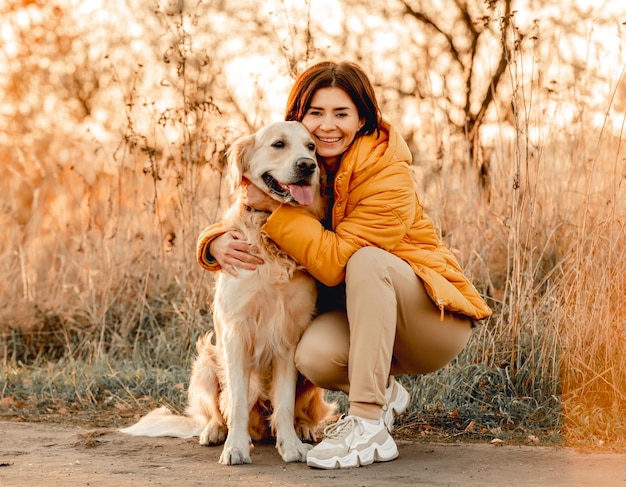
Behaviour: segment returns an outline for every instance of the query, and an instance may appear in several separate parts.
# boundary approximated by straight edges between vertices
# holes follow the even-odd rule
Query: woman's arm
[[[404,164],[387,165],[370,180],[352,189],[345,199],[336,201],[346,210],[342,220],[336,226],[334,232],[325,230],[321,223],[301,208],[282,204],[270,217],[262,229],[274,241],[284,250],[291,255],[316,278],[326,285],[334,286],[344,281],[346,264],[354,252],[363,246],[373,246],[391,251],[406,235],[416,216],[418,204],[414,186],[408,165]]]
[[[253,254],[252,246],[245,241],[245,237],[241,232],[233,230],[226,230],[221,222],[209,226],[202,231],[198,239],[197,246],[197,259],[199,264],[205,269],[211,271],[223,270],[236,277],[238,277],[237,269],[242,269],[255,270],[257,265],[263,264],[263,260],[259,257]]]

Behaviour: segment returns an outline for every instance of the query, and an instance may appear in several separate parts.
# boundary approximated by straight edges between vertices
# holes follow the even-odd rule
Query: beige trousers
[[[381,407],[385,404],[385,391],[390,375],[423,374],[434,371],[446,365],[462,351],[471,336],[471,319],[446,312],[442,321],[440,311],[427,294],[423,283],[406,262],[386,251],[373,247],[363,247],[351,257],[346,268],[346,307],[321,313],[305,331],[298,345],[295,359],[298,370],[313,383],[325,389],[342,391],[348,394],[350,405],[349,414],[372,419],[379,419]]]

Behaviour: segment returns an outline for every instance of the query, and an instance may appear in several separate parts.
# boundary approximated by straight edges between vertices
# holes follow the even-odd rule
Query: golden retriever
[[[136,424],[120,431],[137,436],[168,436],[185,437],[198,436],[203,446],[225,442],[219,462],[228,465],[250,463],[250,441],[275,436],[277,449],[285,462],[304,461],[311,445],[302,441],[317,441],[317,432],[334,411],[336,405],[325,402],[323,391],[298,375],[294,362],[295,347],[315,312],[316,284],[310,275],[259,230],[269,214],[246,207],[242,179],[246,178],[277,201],[302,206],[318,218],[324,217],[325,209],[320,170],[315,158],[315,144],[307,129],[298,122],[278,122],[265,127],[253,135],[240,138],[231,146],[228,156],[229,178],[236,198],[225,214],[223,222],[226,229],[236,229],[245,234],[247,241],[255,246],[264,261],[255,271],[238,270],[239,278],[222,271],[217,275],[213,307],[214,330],[198,341],[196,359],[193,365],[188,394],[188,404],[185,416],[175,415],[164,407],[152,411]]]

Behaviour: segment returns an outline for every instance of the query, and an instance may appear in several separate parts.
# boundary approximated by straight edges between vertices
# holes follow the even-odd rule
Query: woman
[[[310,67],[298,77],[289,96],[285,119],[303,122],[316,141],[318,161],[326,169],[331,203],[327,221],[320,223],[301,209],[274,201],[252,185],[248,186],[248,205],[272,213],[263,229],[271,239],[298,261],[320,282],[319,313],[302,337],[296,352],[297,369],[308,379],[322,388],[345,391],[349,399],[349,413],[324,431],[326,438],[308,452],[307,464],[319,468],[341,468],[392,460],[399,454],[390,433],[395,416],[407,408],[410,395],[392,376],[403,374],[425,374],[447,365],[464,347],[470,338],[473,321],[488,317],[492,312],[466,277],[450,251],[441,244],[417,196],[410,170],[411,154],[405,141],[381,116],[374,91],[366,74],[356,64],[323,62]],[[208,270],[222,269],[236,276],[238,269],[254,269],[263,263],[237,232],[226,232],[218,223],[204,230],[198,240],[198,262]]]

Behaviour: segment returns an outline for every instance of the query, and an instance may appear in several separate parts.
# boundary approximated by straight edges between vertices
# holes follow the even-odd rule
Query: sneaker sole
[[[399,396],[391,408],[387,409],[384,414],[384,421],[388,431],[392,432],[394,428],[395,415],[399,415],[403,413],[407,408],[409,404],[410,400],[410,395],[406,389],[399,384],[396,385],[400,388]]]
[[[393,460],[399,456],[397,446],[390,436],[382,445],[374,444],[367,448],[360,451],[354,450],[344,457],[332,457],[326,460],[320,460],[312,458],[307,458],[307,466],[323,469],[331,469],[348,468],[369,465],[375,462],[385,462]]]

